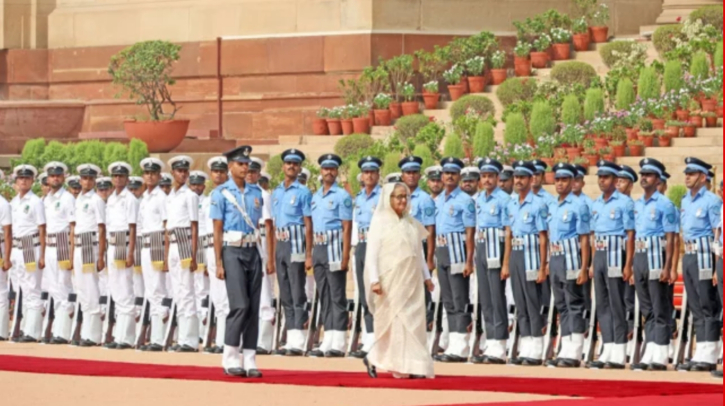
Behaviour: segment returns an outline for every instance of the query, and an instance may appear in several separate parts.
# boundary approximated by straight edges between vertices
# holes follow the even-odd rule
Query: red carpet
[[[654,406],[682,406],[686,405],[707,406],[718,406],[723,404],[723,393],[718,394],[700,395],[684,395],[664,397],[651,396],[633,397],[625,399],[617,398],[588,399],[574,400],[565,399],[561,400],[497,403],[474,404],[440,405],[441,406],[543,406]]]
[[[434,380],[397,380],[390,377],[374,380],[361,373],[265,370],[263,380],[245,380],[225,377],[219,367],[176,366],[93,361],[86,360],[45,358],[14,356],[0,356],[0,371],[4,371],[81,376],[141,378],[254,383],[329,387],[405,389],[518,393],[587,398],[618,398],[644,396],[667,396],[701,394],[723,394],[722,385],[717,385],[658,382],[605,381],[540,378],[489,377],[469,377],[441,376]],[[546,373],[546,369],[540,368],[542,375]]]

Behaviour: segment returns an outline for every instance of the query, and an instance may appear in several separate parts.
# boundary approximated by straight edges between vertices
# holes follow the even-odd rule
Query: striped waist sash
[[[39,234],[38,233],[23,237],[13,238],[13,247],[16,249],[22,250],[24,264],[26,272],[33,272],[37,270],[35,249],[40,246]]]
[[[206,255],[204,247],[205,247],[204,243],[205,243],[206,236],[198,236],[196,261],[197,263],[197,272],[204,272],[206,267]]]
[[[246,248],[251,248],[257,246],[258,237],[256,233],[251,234],[247,234],[240,232],[228,231],[223,234],[223,246],[227,247]]]
[[[367,241],[367,237],[369,230],[369,228],[359,228],[358,231],[358,242],[361,243],[366,243]]]
[[[623,253],[625,246],[625,241],[623,236],[595,236],[595,250],[601,252],[607,253],[607,269],[609,278],[622,278],[623,262]]]
[[[438,235],[436,239],[436,246],[439,248],[446,248],[448,251],[450,262],[450,273],[453,275],[462,274],[464,270],[467,257],[466,246],[466,233],[450,233],[443,235]]]
[[[649,237],[637,238],[635,242],[635,252],[638,254],[643,254],[647,255],[649,271],[649,280],[659,280],[664,267],[664,262],[665,256],[663,255],[665,248],[666,242],[662,236],[651,236]]]
[[[539,234],[530,234],[520,237],[514,237],[512,240],[512,251],[523,251],[524,255],[524,261],[526,277],[526,282],[533,282],[537,280],[539,271],[541,267],[540,248],[539,246],[540,242]]]
[[[306,250],[306,238],[305,240],[306,228],[304,225],[292,225],[290,226],[276,229],[276,240],[282,242],[290,242],[291,248],[291,262],[296,263],[305,262]]]
[[[707,236],[692,240],[685,241],[685,253],[688,255],[697,255],[699,273],[699,280],[705,280],[712,279],[714,266],[713,261],[713,242],[709,236]]]
[[[84,273],[92,273],[97,271],[97,260],[98,252],[97,254],[98,238],[96,232],[86,232],[88,233],[76,234],[75,237],[75,247],[81,249],[82,271]]]
[[[56,257],[58,264],[59,270],[70,270],[70,261],[71,257],[70,248],[70,237],[69,232],[59,232],[61,233],[49,234],[46,237],[46,246],[50,248],[56,248]]]
[[[135,273],[142,273],[142,261],[141,256],[142,248],[144,245],[144,241],[143,236],[136,236],[136,242],[134,254],[134,269],[133,267]]]
[[[503,230],[498,228],[480,228],[476,234],[476,243],[478,244],[485,245],[486,258],[488,267],[494,269],[501,268],[501,244],[504,240],[505,235]]]
[[[213,233],[201,237],[202,245],[199,247],[205,249],[210,248],[214,246],[214,235]]]
[[[577,280],[578,272],[581,268],[581,246],[579,237],[574,237],[569,239],[550,243],[550,253],[551,257],[559,257],[563,256],[565,258],[566,274],[566,280]]]
[[[153,270],[158,271],[163,271],[163,264],[165,260],[165,232],[163,231],[151,232],[153,233],[144,234],[143,239],[143,247],[150,250],[151,261]]]
[[[327,249],[329,270],[332,272],[338,271],[342,269],[342,230],[329,230],[322,233],[315,233],[314,240],[315,246],[321,247],[326,245]]]
[[[192,255],[191,228],[176,228],[169,231],[169,235],[170,243],[177,245],[182,268],[189,268],[191,263]]]
[[[129,242],[129,233],[126,231],[120,231],[116,232],[109,232],[109,245],[114,248],[114,256],[113,260],[117,268],[125,268],[127,259],[127,254]]]

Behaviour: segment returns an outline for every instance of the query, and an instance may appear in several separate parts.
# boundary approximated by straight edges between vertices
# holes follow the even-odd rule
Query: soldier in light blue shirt
[[[261,189],[255,185],[247,184],[245,180],[249,166],[252,147],[242,146],[224,154],[228,161],[231,178],[213,191],[211,198],[210,217],[213,221],[214,233],[214,246],[217,268],[217,277],[226,281],[230,312],[226,320],[226,335],[222,364],[225,374],[240,377],[261,378],[262,376],[256,365],[256,352],[258,336],[261,289],[263,276],[262,263],[262,255],[274,258],[274,248],[271,219],[265,223],[268,241],[266,254],[259,250],[258,224],[263,215],[264,204]],[[271,275],[275,272],[274,261],[268,261],[266,273]],[[238,352],[242,344],[243,361]]]
[[[696,346],[695,353],[691,361],[678,367],[678,371],[709,372],[716,370],[719,353],[718,344],[720,339],[721,325],[719,317],[722,308],[719,303],[717,289],[712,282],[715,258],[712,245],[716,230],[720,227],[722,203],[718,197],[706,189],[707,177],[712,166],[696,158],[686,158],[685,181],[688,191],[682,201],[681,216],[682,237],[685,245],[685,252],[682,265],[684,279],[688,301],[688,307],[692,313],[696,337]]]
[[[508,315],[506,299],[506,279],[501,276],[501,267],[505,248],[504,240],[505,234],[504,227],[508,217],[507,207],[511,196],[498,187],[499,175],[503,169],[503,165],[499,161],[487,158],[479,162],[479,168],[482,186],[476,201],[477,227],[475,236],[476,244],[476,263],[478,298],[485,325],[486,339],[486,347],[482,356],[473,358],[473,363],[490,364],[506,364],[506,345],[509,337],[508,326]]]
[[[593,201],[590,197],[583,193],[583,190],[586,185],[585,178],[588,170],[581,165],[575,165],[577,172],[573,184],[572,193],[585,203],[590,213],[593,205]],[[592,279],[589,277],[584,285],[584,296],[587,320],[591,314],[592,308]],[[586,267],[591,268],[591,263],[593,259],[593,255],[590,255],[589,262]]]
[[[506,222],[506,242],[504,260],[502,268],[502,278],[511,276],[513,293],[517,311],[519,343],[519,355],[508,361],[516,365],[537,366],[542,365],[544,342],[543,331],[545,324],[542,311],[546,305],[542,302],[547,263],[548,234],[547,219],[550,212],[545,201],[533,193],[532,184],[536,169],[532,162],[519,161],[514,166],[514,184],[517,195],[508,204],[508,218]]]
[[[373,326],[374,320],[367,303],[365,289],[364,277],[365,261],[367,249],[367,236],[373,215],[378,204],[382,190],[379,184],[382,161],[376,157],[368,156],[361,159],[358,163],[358,167],[361,171],[362,190],[358,193],[354,200],[354,213],[353,217],[357,234],[357,245],[355,249],[355,278],[359,303],[364,320],[364,331],[361,349],[352,353],[353,357],[362,359],[366,356],[369,349],[374,343],[375,339]]]
[[[586,329],[585,316],[584,284],[588,279],[588,268],[590,252],[590,213],[587,205],[572,193],[572,187],[577,171],[573,165],[561,163],[554,166],[556,191],[559,196],[552,206],[548,222],[550,243],[550,276],[555,306],[559,314],[559,319],[561,348],[555,360],[547,361],[547,365],[562,368],[579,368],[582,354]],[[553,331],[553,326],[549,325],[547,331]]]
[[[556,201],[555,197],[543,188],[543,182],[545,173],[548,168],[547,164],[541,160],[533,160],[532,162],[536,170],[534,177],[533,177],[531,189],[534,194],[538,197],[544,200],[547,205],[552,205]]]
[[[285,326],[287,330],[287,343],[284,349],[275,349],[275,355],[300,356],[304,354],[304,326],[308,320],[306,285],[306,270],[312,268],[313,232],[311,214],[311,202],[312,196],[308,188],[299,183],[298,179],[301,166],[305,159],[305,154],[295,148],[282,152],[283,168],[285,179],[274,191],[271,198],[276,240],[276,265],[280,299],[285,315]]]
[[[621,165],[618,175],[617,186],[617,190],[624,195],[631,198],[631,194],[635,183],[639,181],[636,171],[627,165]],[[625,285],[625,314],[627,315],[628,323],[628,336],[633,335],[634,325],[634,320],[637,316],[635,313],[635,293],[634,280],[630,279]]]
[[[469,295],[469,277],[473,271],[474,236],[475,228],[475,203],[472,198],[462,191],[459,187],[463,162],[456,158],[446,158],[441,161],[444,190],[436,199],[436,255],[438,274],[441,291],[441,298],[448,318],[449,330],[449,345],[444,354],[435,358],[443,362],[465,362],[469,354],[468,327],[471,322],[471,316],[466,312],[470,302]]]
[[[325,332],[320,348],[310,352],[310,356],[322,356],[335,358],[344,357],[346,346],[346,337],[348,321],[346,290],[347,272],[350,260],[353,208],[353,202],[349,193],[337,185],[336,181],[342,160],[338,155],[327,154],[320,157],[318,161],[321,168],[322,185],[312,198],[312,216],[314,236],[313,265],[317,291],[320,298],[320,316]]]
[[[635,227],[634,203],[632,199],[616,191],[617,178],[621,168],[613,162],[601,161],[598,165],[598,183],[603,195],[593,202],[591,226],[594,236],[595,255],[590,275],[594,281],[597,307],[596,311],[604,345],[604,350],[598,361],[589,363],[589,367],[595,369],[624,369],[626,361],[626,350],[628,326],[624,301],[625,287],[632,275]]]

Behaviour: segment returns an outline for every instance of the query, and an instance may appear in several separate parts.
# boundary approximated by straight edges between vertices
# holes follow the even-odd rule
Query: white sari
[[[424,226],[410,215],[410,193],[406,187],[408,198],[408,206],[401,219],[391,207],[390,199],[397,184],[387,184],[384,188],[377,208],[373,216],[369,232],[364,275],[367,301],[374,318],[375,342],[370,349],[367,356],[369,362],[377,368],[400,375],[416,375],[434,378],[433,360],[427,349],[426,314],[424,295],[424,281],[431,278],[422,250],[422,241],[427,237],[428,233]],[[371,287],[376,282],[381,284],[383,293],[379,296],[372,292]]]

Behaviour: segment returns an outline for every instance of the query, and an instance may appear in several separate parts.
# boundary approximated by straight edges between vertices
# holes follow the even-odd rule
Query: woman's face
[[[394,190],[391,196],[391,206],[398,216],[401,218],[407,207],[408,203],[408,194],[406,188],[402,185],[397,185]]]

